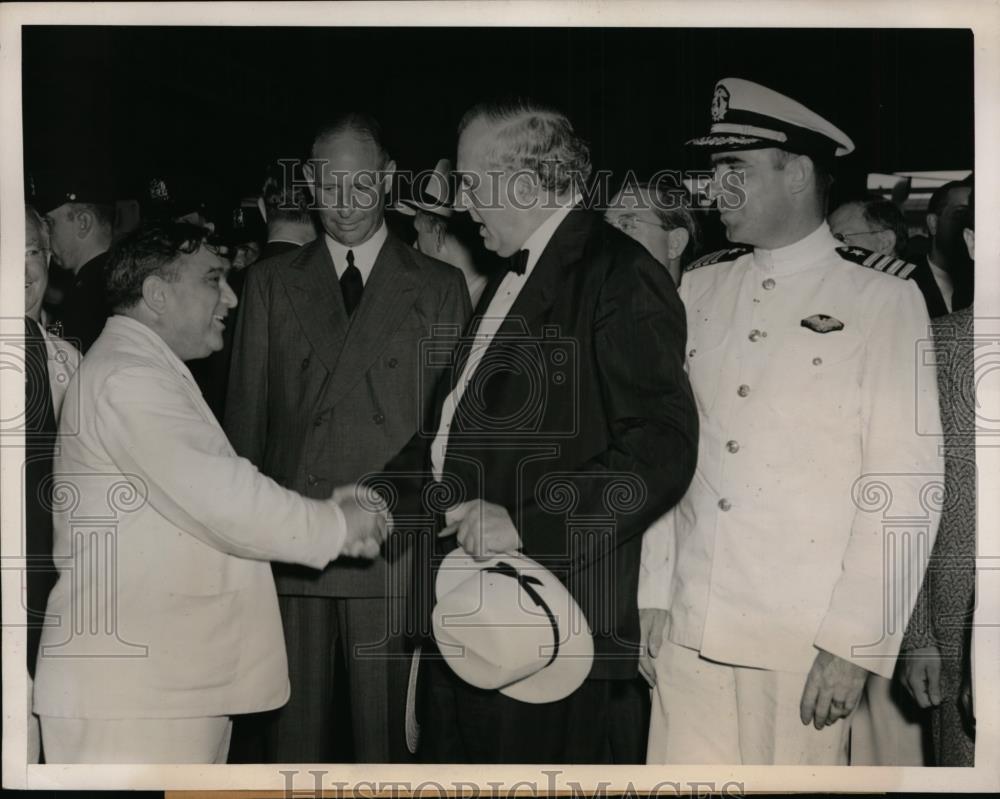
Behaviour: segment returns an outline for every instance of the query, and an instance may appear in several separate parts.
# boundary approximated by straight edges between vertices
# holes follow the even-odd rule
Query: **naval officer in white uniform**
[[[850,720],[869,672],[890,677],[941,514],[934,501],[943,471],[934,367],[917,364],[918,343],[927,337],[928,316],[920,291],[904,275],[906,263],[858,248],[841,246],[824,222],[830,163],[855,149],[851,139],[829,122],[788,97],[749,81],[723,78],[714,89],[711,134],[688,143],[709,150],[716,171],[713,186],[731,247],[689,265],[679,287],[688,315],[688,370],[699,409],[700,437],[697,471],[685,499],[646,533],[639,595],[647,653],[643,671],[655,683],[648,760],[657,763],[779,764],[846,765]],[[898,527],[885,523],[888,517],[908,520]]]

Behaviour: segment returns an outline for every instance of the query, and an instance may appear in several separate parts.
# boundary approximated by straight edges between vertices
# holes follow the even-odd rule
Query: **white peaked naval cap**
[[[716,83],[711,105],[712,122],[709,134],[686,142],[690,146],[708,148],[718,151],[775,147],[812,156],[841,156],[849,154],[855,149],[853,141],[842,131],[830,122],[795,100],[755,82],[737,78],[724,78]]]
[[[481,689],[492,689],[516,700],[538,704],[562,700],[580,687],[591,671],[594,651],[592,634],[582,610],[561,581],[549,570],[521,554],[504,555],[478,562],[458,548],[443,560],[436,579],[437,602],[431,614],[434,636],[442,656],[455,673],[466,682]]]

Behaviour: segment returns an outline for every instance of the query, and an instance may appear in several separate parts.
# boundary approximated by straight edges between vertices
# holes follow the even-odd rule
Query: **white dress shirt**
[[[434,480],[441,481],[448,442],[448,435],[454,415],[467,387],[490,344],[502,325],[554,233],[579,200],[575,196],[570,204],[558,209],[539,226],[525,242],[522,249],[529,251],[524,275],[507,272],[485,312],[478,328],[461,376],[444,402],[439,428],[431,447],[431,455]]]
[[[326,233],[324,237],[339,281],[347,267],[347,254],[349,250],[353,252],[355,265],[361,273],[363,285],[367,283],[372,269],[380,251],[387,238],[388,232],[384,219],[380,226],[370,238],[361,244],[351,247],[345,246]]]

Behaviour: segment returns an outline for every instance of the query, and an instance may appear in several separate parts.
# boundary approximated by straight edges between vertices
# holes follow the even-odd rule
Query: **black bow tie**
[[[520,275],[525,275],[529,254],[528,249],[521,249],[513,255],[508,258],[507,270]]]

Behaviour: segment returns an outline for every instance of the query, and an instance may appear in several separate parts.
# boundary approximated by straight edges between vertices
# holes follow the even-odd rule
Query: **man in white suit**
[[[308,499],[283,488],[236,455],[183,362],[204,357],[221,347],[226,315],[237,301],[226,281],[227,264],[206,241],[207,230],[185,223],[164,223],[140,229],[119,243],[106,272],[108,298],[115,311],[67,391],[63,418],[79,419],[79,432],[62,440],[54,468],[54,558],[60,574],[46,606],[53,623],[44,630],[35,681],[35,711],[41,718],[42,740],[49,763],[225,763],[233,715],[281,707],[290,697],[286,658],[270,560],[322,568],[341,555],[375,557],[384,538],[386,518],[377,508],[363,508],[350,488],[341,487],[330,500]]]

